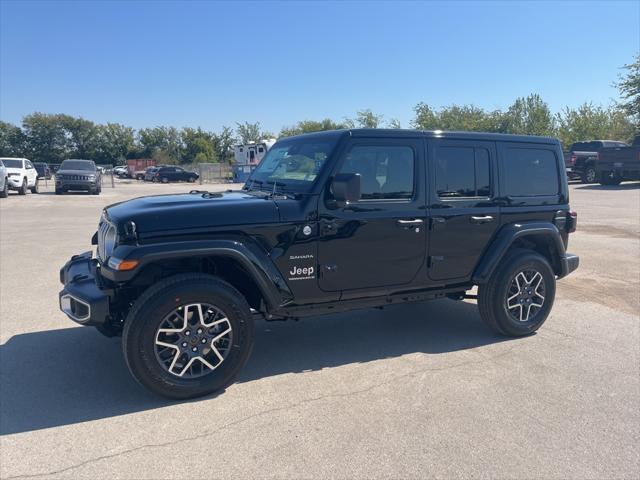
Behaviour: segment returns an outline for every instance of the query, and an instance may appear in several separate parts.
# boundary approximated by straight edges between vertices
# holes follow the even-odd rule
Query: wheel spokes
[[[533,270],[520,271],[514,276],[506,296],[506,305],[507,309],[513,317],[521,322],[527,322],[542,308],[545,300],[544,279],[540,272]]]
[[[225,359],[230,350],[232,333],[231,323],[221,310],[211,305],[195,304],[188,304],[178,308],[168,315],[157,330],[155,341],[156,349],[156,356],[162,366],[170,373],[179,377],[187,377],[194,378],[206,374],[216,369]]]

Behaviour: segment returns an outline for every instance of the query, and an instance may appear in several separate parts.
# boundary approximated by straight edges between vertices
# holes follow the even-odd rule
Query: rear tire
[[[27,191],[27,180],[28,179],[24,178],[21,186],[18,190],[19,195],[26,195]]]
[[[123,332],[123,351],[128,368],[138,382],[158,395],[176,399],[186,399],[206,395],[223,389],[233,382],[234,378],[247,361],[253,346],[254,330],[252,314],[245,298],[231,285],[214,276],[202,274],[182,274],[168,278],[149,288],[134,304],[125,321]],[[196,331],[204,322],[203,312],[213,311],[204,309],[204,305],[215,306],[221,317],[207,317],[212,321],[218,318],[232,334],[225,339],[229,342],[219,350],[214,348],[215,338],[199,338],[203,335],[212,334],[206,325],[204,334]],[[166,334],[168,319],[178,319],[171,328],[184,328],[178,333]],[[207,357],[215,366],[209,369],[199,359],[213,353],[218,356]],[[198,353],[190,353],[192,348],[202,348]],[[198,318],[196,305],[202,305]],[[180,318],[188,318],[183,327]],[[186,336],[186,330],[191,330],[191,336]],[[171,342],[172,346],[167,349],[166,342]],[[197,371],[188,370],[191,364]],[[222,358],[222,348],[226,349]],[[216,358],[221,358],[218,364]]]
[[[189,177],[188,180],[189,183],[194,183],[196,180],[196,178],[194,177]]]
[[[585,166],[584,170],[581,175],[581,182],[585,184],[597,183],[597,172],[594,166],[592,165],[588,165],[586,166]]]
[[[555,296],[555,275],[548,261],[541,255],[531,250],[517,249],[509,253],[502,261],[487,283],[479,286],[478,297],[478,304],[481,317],[488,327],[496,333],[503,335],[515,337],[528,335],[536,331],[545,321],[552,307]]]
[[[163,183],[167,183],[169,182],[168,178],[164,177],[162,177],[161,182]]]

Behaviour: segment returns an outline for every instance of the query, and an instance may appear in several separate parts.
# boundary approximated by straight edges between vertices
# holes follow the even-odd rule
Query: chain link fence
[[[198,163],[200,164],[180,165],[184,169],[198,173],[199,177],[199,184],[210,183],[229,183],[233,182],[233,170],[231,165],[222,163]]]

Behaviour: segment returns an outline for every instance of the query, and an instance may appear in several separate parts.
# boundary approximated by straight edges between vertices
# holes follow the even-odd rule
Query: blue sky
[[[29,112],[66,113],[101,122],[120,122],[137,128],[157,125],[196,126],[215,130],[238,121],[260,121],[265,129],[275,131],[298,120],[353,117],[357,110],[369,108],[408,127],[415,105],[421,100],[435,107],[472,103],[488,109],[507,107],[517,96],[539,92],[555,111],[587,101],[607,106],[618,94],[612,84],[623,66],[640,50],[640,1],[606,2],[324,2],[312,3],[274,2],[139,1],[37,2],[0,0],[0,119],[17,124]]]

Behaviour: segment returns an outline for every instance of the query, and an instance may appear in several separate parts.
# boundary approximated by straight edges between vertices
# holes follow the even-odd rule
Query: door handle
[[[489,215],[484,215],[486,216],[472,216],[469,220],[473,223],[482,224],[490,222],[494,220],[494,217]]]
[[[406,228],[414,227],[422,225],[424,223],[422,219],[418,219],[406,220],[399,219],[401,220],[397,220],[397,224],[399,227]]]

